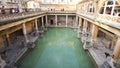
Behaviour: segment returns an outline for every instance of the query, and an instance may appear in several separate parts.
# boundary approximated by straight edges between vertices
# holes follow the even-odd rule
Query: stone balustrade
[[[45,13],[43,12],[23,12],[25,13],[21,13],[11,14],[1,14],[0,17],[0,25],[12,22],[16,21],[30,17],[34,16]]]

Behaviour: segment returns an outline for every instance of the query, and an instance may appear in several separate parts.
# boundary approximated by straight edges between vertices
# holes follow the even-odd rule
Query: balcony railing
[[[80,16],[85,17],[91,20],[95,20],[95,18],[96,18],[94,13],[82,13],[84,12],[80,13],[82,12],[77,12],[77,14],[82,15]]]
[[[93,21],[97,21],[105,24],[115,28],[120,29],[120,17],[118,16],[114,16],[102,14],[96,14],[92,13],[94,14],[82,12],[77,12],[77,14],[81,15],[81,16],[91,20]]]
[[[101,14],[99,14],[96,19],[96,21],[98,21],[105,24],[115,28],[120,29],[120,19],[119,21],[120,17],[116,16],[107,15]]]
[[[36,16],[37,15],[45,13],[43,12],[25,12],[23,13],[8,14],[1,14],[0,17],[0,25],[6,24],[12,22],[23,19],[30,17]]]
[[[57,11],[50,11],[46,10],[48,11],[44,10],[40,10],[42,11],[32,11],[20,13],[8,14],[0,14],[0,25],[6,24],[12,22],[16,21],[30,17],[36,16],[37,15],[46,13],[49,14],[75,14],[77,12],[75,10],[71,10],[59,11],[55,10]]]

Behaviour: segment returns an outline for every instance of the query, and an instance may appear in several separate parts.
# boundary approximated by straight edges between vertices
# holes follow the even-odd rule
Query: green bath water
[[[88,55],[84,50],[80,41],[77,37],[75,32],[71,29],[67,28],[51,28],[45,33],[43,38],[38,40],[37,44],[36,42],[36,47],[29,52],[27,54],[20,62],[17,66],[19,67],[17,68],[95,68],[95,66],[91,60],[91,59]]]

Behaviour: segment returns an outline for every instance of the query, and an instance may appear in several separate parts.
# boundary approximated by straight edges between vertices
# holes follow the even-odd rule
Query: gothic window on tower
[[[120,5],[118,5],[117,1],[109,0],[108,1],[107,0],[103,6],[102,6],[100,10],[100,14],[108,15],[113,16],[120,16]]]

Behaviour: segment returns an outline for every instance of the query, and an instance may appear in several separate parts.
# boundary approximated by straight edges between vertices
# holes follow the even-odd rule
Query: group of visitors
[[[54,9],[50,8],[52,9],[48,8],[48,11],[56,11],[55,7]],[[60,10],[63,11],[64,11],[64,7],[63,9]]]
[[[9,13],[19,13],[19,8],[10,8],[9,11],[10,9]],[[6,14],[6,11],[5,6],[2,6],[1,9],[1,14]]]

